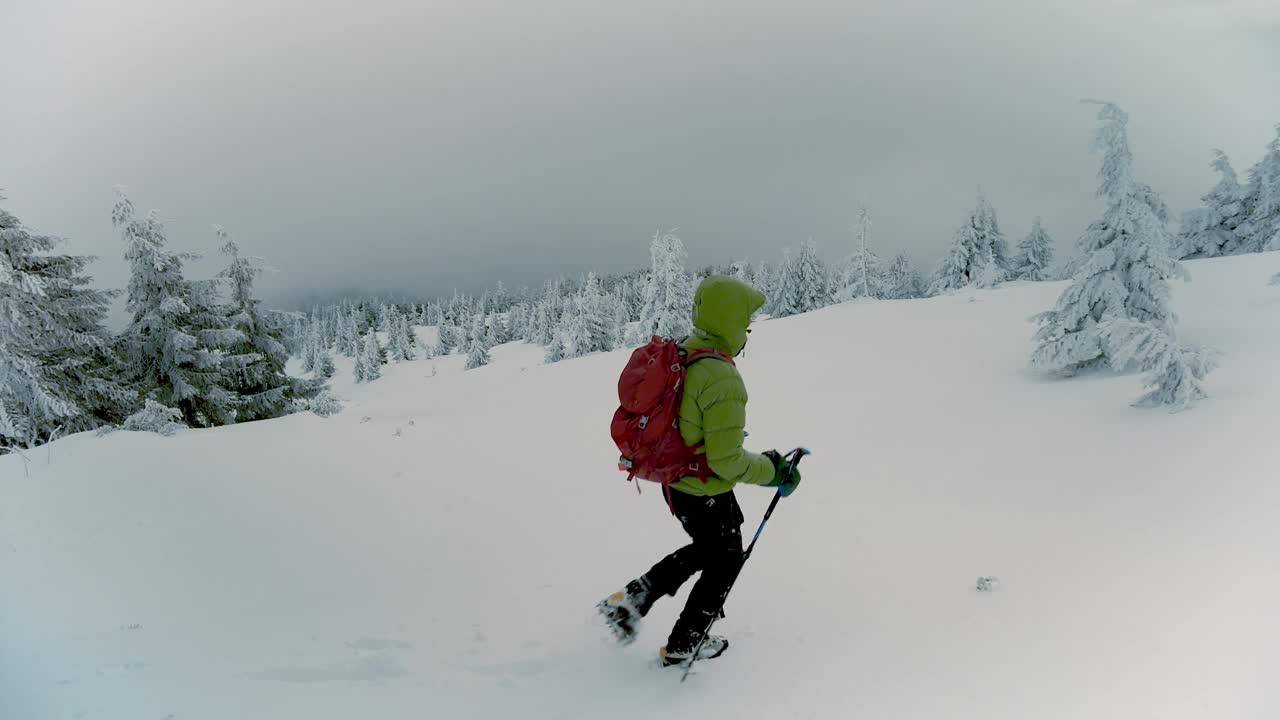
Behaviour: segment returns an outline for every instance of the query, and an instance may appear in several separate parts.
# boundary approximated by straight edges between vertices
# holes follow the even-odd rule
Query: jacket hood
[[[766,298],[762,293],[744,282],[722,275],[711,275],[701,282],[695,293],[692,312],[692,322],[695,328],[702,331],[712,341],[731,356],[737,356],[747,342],[747,329],[750,324],[752,315],[764,305]]]

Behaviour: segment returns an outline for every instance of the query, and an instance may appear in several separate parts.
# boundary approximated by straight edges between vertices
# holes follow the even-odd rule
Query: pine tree
[[[385,351],[380,344],[375,329],[371,327],[366,333],[361,343],[361,349],[356,358],[354,373],[354,378],[357,383],[371,382],[380,378],[382,373],[382,367],[385,363]]]
[[[894,257],[886,272],[884,280],[885,288],[885,297],[891,299],[907,299],[920,297],[923,292],[922,281],[911,260],[903,252]]]
[[[284,340],[295,319],[293,314],[264,309],[253,293],[254,282],[266,269],[261,258],[241,256],[238,244],[222,228],[215,225],[215,232],[222,245],[221,251],[231,259],[230,265],[219,275],[229,283],[231,300],[229,310],[230,324],[243,338],[229,347],[223,363],[229,368],[234,390],[240,396],[236,408],[236,420],[240,422],[278,417],[294,412],[296,401],[309,399],[322,389],[323,384],[289,377],[285,371],[289,353]]]
[[[1102,103],[1094,146],[1103,156],[1098,194],[1107,204],[1102,218],[1089,225],[1081,244],[1090,254],[1059,299],[1054,309],[1038,315],[1037,346],[1032,355],[1032,365],[1043,371],[1068,375],[1108,363],[1119,371],[1138,367],[1152,373],[1152,391],[1143,400],[1174,404],[1177,409],[1187,406],[1203,395],[1198,383],[1213,366],[1207,351],[1178,348],[1174,332],[1175,317],[1169,308],[1169,277],[1186,277],[1181,265],[1169,256],[1171,246],[1163,204],[1150,188],[1135,180],[1126,129],[1128,115],[1112,103]]]
[[[771,316],[778,318],[788,317],[803,312],[798,303],[799,292],[795,289],[799,282],[796,276],[796,264],[790,247],[785,247],[782,252],[783,257],[776,273],[772,279],[770,291],[767,295],[769,312]]]
[[[477,315],[473,321],[467,341],[467,352],[464,367],[467,371],[486,365],[490,362],[489,346],[486,341],[487,332],[485,319],[484,315]]]
[[[1246,251],[1246,246],[1237,231],[1247,218],[1244,202],[1246,194],[1226,154],[1219,150],[1214,150],[1214,158],[1210,166],[1221,175],[1218,183],[1202,198],[1203,206],[1183,213],[1181,229],[1178,235],[1176,256],[1183,258],[1193,256],[1212,257]]]
[[[1280,250],[1280,125],[1276,125],[1277,136],[1268,144],[1266,155],[1250,169],[1248,186],[1243,202],[1246,220],[1236,231],[1241,240],[1242,250],[1248,252],[1258,252],[1266,250]]]
[[[552,364],[565,359],[565,349],[558,333],[546,347],[544,354],[544,364]]]
[[[951,247],[939,262],[930,282],[930,295],[936,295],[972,285],[992,288],[1007,277],[1011,263],[1006,242],[1000,230],[995,211],[980,189],[975,207],[954,234]]]
[[[612,350],[617,331],[614,325],[614,314],[600,291],[600,283],[594,273],[590,273],[583,284],[583,287],[575,301],[575,309],[567,323],[565,335],[566,357],[579,357],[592,353]]]
[[[653,335],[668,337],[683,337],[690,332],[693,294],[692,284],[687,268],[687,253],[683,243],[673,230],[666,233],[655,233],[651,245],[651,274],[645,292],[645,300],[636,334],[637,340],[643,342]]]
[[[406,316],[393,309],[388,321],[389,328],[387,349],[391,358],[398,362],[416,359],[418,345],[416,335]]]
[[[1041,219],[1037,216],[1029,233],[1018,245],[1018,252],[1013,261],[1013,277],[1020,280],[1039,281],[1048,280],[1050,275],[1049,269],[1053,259],[1052,241],[1043,228]]]
[[[968,286],[974,281],[973,272],[974,263],[972,257],[977,250],[972,226],[968,222],[956,230],[951,245],[939,262],[931,278],[928,290],[929,295],[938,295]]]
[[[339,352],[346,356],[354,358],[358,356],[361,349],[362,343],[360,332],[356,317],[356,312],[354,308],[344,311],[339,307],[336,329],[336,345]]]
[[[984,255],[993,259],[1002,276],[1007,274],[1011,264],[1009,249],[998,222],[996,212],[984,193],[980,189],[977,206],[973,219],[974,227],[980,242],[979,247],[985,247],[987,251]],[[989,278],[997,273],[988,273]]]
[[[836,273],[836,299],[842,301],[863,297],[879,298],[886,297],[885,274],[881,259],[869,249],[867,241],[872,223],[865,207],[859,209],[857,220],[854,225],[855,245],[853,253],[840,264]]]
[[[230,386],[227,348],[247,341],[243,333],[232,328],[219,302],[216,281],[188,281],[183,275],[183,262],[196,256],[167,252],[163,226],[154,210],[144,217],[136,216],[133,204],[120,189],[112,215],[113,222],[121,231],[131,272],[126,307],[132,318],[118,340],[127,370],[140,395],[167,407],[179,409],[186,423],[205,427],[233,422],[238,398]]]
[[[988,289],[995,288],[1006,279],[1005,272],[998,261],[992,247],[988,246],[986,250],[986,260],[979,268],[974,284],[977,288]]]
[[[32,232],[14,216],[0,208],[0,453],[13,446],[29,446],[49,439],[54,435],[86,430],[105,422],[119,422],[136,404],[136,397],[114,379],[118,372],[103,321],[112,293],[88,289],[89,277],[83,273],[91,258],[53,253],[60,240]]]

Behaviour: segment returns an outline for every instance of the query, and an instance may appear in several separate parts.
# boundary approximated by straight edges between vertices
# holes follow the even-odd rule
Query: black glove
[[[789,496],[796,488],[801,481],[801,477],[798,467],[791,467],[790,477],[783,477],[787,473],[790,462],[776,450],[770,450],[763,453],[774,465],[774,478],[765,486],[780,488],[780,492],[783,497]]]

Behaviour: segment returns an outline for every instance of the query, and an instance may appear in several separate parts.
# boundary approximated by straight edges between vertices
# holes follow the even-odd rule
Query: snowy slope
[[[685,683],[650,663],[680,604],[660,602],[636,645],[616,649],[591,619],[593,604],[683,541],[654,491],[638,497],[616,471],[606,429],[621,352],[541,367],[541,349],[513,344],[496,349],[492,366],[463,374],[460,356],[396,365],[372,386],[335,383],[348,408],[333,419],[307,415],[164,438],[145,434],[79,435],[0,464],[0,718],[236,719],[243,718],[981,718],[985,720],[1188,718],[1272,719],[1280,715],[1280,490],[1275,423],[1280,395],[1280,289],[1265,286],[1280,257],[1267,255],[1188,263],[1195,282],[1174,287],[1184,341],[1209,344],[1225,353],[1201,407],[1176,415],[1127,407],[1139,390],[1137,376],[1045,382],[1025,373],[1032,314],[1052,305],[1061,284],[1020,285],[929,300],[846,305],[758,326],[741,368],[751,389],[750,442],[757,448],[811,446],[802,488],[778,508],[719,625],[734,647]],[[769,496],[767,489],[739,489],[751,531]],[[973,580],[989,573],[1002,581],[994,593],[976,593]]]

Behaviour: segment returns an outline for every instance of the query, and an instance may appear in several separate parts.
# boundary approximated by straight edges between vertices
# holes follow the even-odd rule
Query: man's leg
[[[721,609],[730,586],[739,570],[742,562],[742,548],[741,527],[743,517],[733,492],[709,497],[687,496],[675,509],[686,531],[695,540],[692,544],[702,570],[702,575],[695,584],[687,602],[668,639],[668,648],[672,651],[692,649],[712,619]]]

